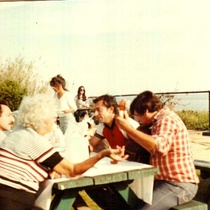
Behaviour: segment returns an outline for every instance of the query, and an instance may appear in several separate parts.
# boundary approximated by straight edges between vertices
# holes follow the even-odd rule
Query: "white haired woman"
[[[64,174],[68,177],[72,177],[81,174],[93,166],[97,161],[106,156],[110,156],[114,159],[121,161],[127,157],[120,156],[125,148],[120,148],[115,150],[107,149],[102,151],[96,155],[78,164],[73,164],[59,154],[52,146],[50,142],[43,137],[47,133],[51,130],[56,118],[56,107],[52,99],[45,95],[37,95],[32,97],[25,97],[22,101],[19,110],[18,118],[17,119],[18,125],[2,142],[0,150],[0,203],[1,209],[8,210],[14,209],[18,210],[37,209],[34,205],[36,193],[39,187],[39,183],[47,179],[49,175],[55,174],[60,175]]]

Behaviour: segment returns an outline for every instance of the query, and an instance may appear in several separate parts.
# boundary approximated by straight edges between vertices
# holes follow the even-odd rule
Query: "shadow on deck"
[[[210,194],[210,178],[206,179],[203,179],[199,176],[200,181],[198,191],[194,199],[195,200],[200,201],[204,203],[207,203],[208,207],[209,210],[210,208],[210,196],[209,198]]]

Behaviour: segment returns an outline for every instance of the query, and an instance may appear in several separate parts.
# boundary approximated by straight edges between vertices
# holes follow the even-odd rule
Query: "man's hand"
[[[111,163],[115,164],[116,163],[120,161],[120,162],[126,160],[128,157],[128,155],[125,155],[125,146],[122,147],[122,148],[118,146],[117,147],[116,149],[111,149],[110,147],[110,158],[112,159]]]
[[[123,117],[119,116],[116,116],[115,119],[116,124],[122,129],[126,131],[126,129],[132,127],[128,119],[129,119],[128,113],[126,112],[125,111]]]

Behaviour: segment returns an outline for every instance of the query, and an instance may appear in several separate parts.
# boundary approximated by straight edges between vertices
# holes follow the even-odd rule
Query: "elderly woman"
[[[17,119],[18,125],[2,142],[0,150],[0,203],[1,209],[8,210],[14,209],[18,210],[35,209],[39,208],[34,207],[35,197],[39,186],[39,182],[41,182],[48,178],[53,173],[59,175],[65,175],[68,177],[78,176],[93,166],[98,161],[105,156],[109,156],[118,161],[123,161],[126,157],[121,156],[124,149],[115,149],[117,150],[108,149],[104,150],[83,162],[76,164],[70,162],[55,151],[50,142],[43,137],[47,133],[50,131],[56,119],[56,107],[52,99],[45,95],[38,95],[31,97],[25,97],[20,105],[18,117]]]

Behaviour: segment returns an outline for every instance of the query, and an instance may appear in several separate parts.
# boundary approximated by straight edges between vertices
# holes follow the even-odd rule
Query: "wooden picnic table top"
[[[150,165],[129,161],[125,161],[117,164],[110,164],[110,159],[108,164],[101,165],[99,164],[92,168],[81,176],[75,179],[62,179],[54,183],[53,188],[56,192],[55,196],[63,192],[63,193],[60,199],[52,204],[51,207],[55,205],[57,210],[66,210],[70,208],[74,201],[79,191],[92,188],[96,188],[103,186],[112,186],[125,200],[129,204],[133,202],[134,197],[137,198],[134,192],[129,187],[131,183],[135,180],[141,179],[141,185],[137,186],[143,191],[139,194],[146,193],[148,198],[149,193],[151,200],[152,194],[154,177],[159,171],[157,168]],[[121,185],[119,189],[119,184],[124,186],[122,187]],[[136,186],[136,184],[133,185]]]

